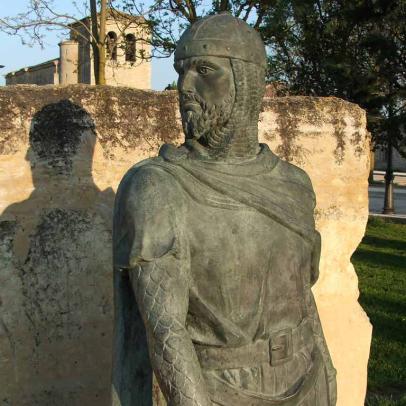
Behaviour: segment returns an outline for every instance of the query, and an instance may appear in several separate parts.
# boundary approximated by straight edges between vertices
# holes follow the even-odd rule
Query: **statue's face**
[[[175,68],[179,75],[178,84],[178,89],[180,101],[180,109],[184,131],[187,138],[192,138],[199,139],[202,144],[209,144],[209,138],[218,132],[227,122],[230,117],[234,101],[235,95],[234,76],[229,58],[214,57],[210,56],[192,57],[175,61]]]

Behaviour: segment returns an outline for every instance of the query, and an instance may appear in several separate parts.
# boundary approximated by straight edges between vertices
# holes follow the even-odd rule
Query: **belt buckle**
[[[293,358],[292,337],[292,329],[288,328],[279,331],[275,333],[270,333],[269,345],[269,349],[270,365],[274,366],[282,364],[292,359]]]

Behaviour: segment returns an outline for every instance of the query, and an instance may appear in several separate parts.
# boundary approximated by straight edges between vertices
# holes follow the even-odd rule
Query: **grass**
[[[381,219],[373,218],[368,223],[366,234],[361,244],[353,256],[352,260],[359,278],[360,298],[360,303],[368,315],[373,326],[373,334],[368,373],[368,390],[366,406],[406,406],[406,225],[386,222]]]

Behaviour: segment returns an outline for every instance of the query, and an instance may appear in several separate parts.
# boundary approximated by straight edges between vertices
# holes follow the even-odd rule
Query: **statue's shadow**
[[[108,404],[110,389],[112,318],[111,224],[114,193],[111,188],[101,191],[94,182],[92,175],[92,162],[96,139],[95,124],[87,111],[67,99],[44,107],[33,116],[26,159],[30,162],[34,189],[26,200],[10,205],[0,216],[0,253],[2,257],[0,275],[4,283],[0,284],[0,354],[5,362],[0,362],[0,382],[12,404],[70,405],[79,404]]]

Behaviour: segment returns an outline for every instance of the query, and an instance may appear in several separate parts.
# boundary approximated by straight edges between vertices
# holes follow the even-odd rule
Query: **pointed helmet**
[[[265,48],[259,33],[244,21],[234,17],[227,12],[220,14],[209,16],[197,21],[184,32],[179,41],[175,53],[175,59],[181,59],[206,55],[238,59],[246,62],[250,62],[266,68],[266,57]]]

